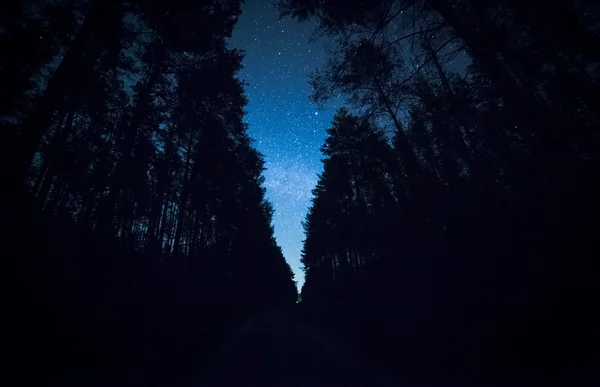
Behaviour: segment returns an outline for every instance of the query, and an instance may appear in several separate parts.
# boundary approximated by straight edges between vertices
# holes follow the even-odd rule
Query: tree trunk
[[[464,13],[459,15],[460,8],[453,6],[448,0],[427,0],[430,7],[439,13],[457,33],[467,45],[475,62],[481,65],[482,69],[486,72],[495,88],[504,102],[512,120],[510,124],[519,129],[523,140],[532,154],[532,163],[521,167],[528,168],[531,177],[546,181],[553,175],[556,170],[564,170],[568,163],[560,164],[569,159],[568,151],[562,144],[559,124],[549,119],[548,112],[542,109],[535,97],[525,92],[513,77],[499,58],[495,45],[489,43],[494,40],[484,32],[488,29],[475,16]],[[471,18],[464,21],[464,15]]]
[[[71,132],[75,113],[75,109],[73,107],[69,112],[64,127],[62,128],[57,128],[57,132],[54,137],[44,158],[42,169],[44,176],[43,182],[40,186],[37,196],[38,200],[41,199],[43,203],[47,195],[50,185],[56,171],[56,166],[57,158],[61,157],[60,153],[63,151],[64,141],[69,133]]]
[[[380,81],[374,71],[365,63],[370,72],[380,98],[383,101],[385,110],[389,115],[396,129],[397,148],[396,150],[400,153],[405,171],[405,175],[409,177],[410,181],[410,187],[414,194],[416,189],[417,181],[422,174],[422,168],[406,135],[403,127],[392,108],[391,104],[387,95],[381,85]]]
[[[33,111],[24,124],[17,139],[17,156],[13,179],[17,179],[16,184],[24,181],[38,145],[45,132],[50,125],[56,110],[63,105],[68,97],[75,97],[78,91],[89,87],[89,78],[93,65],[103,50],[109,43],[109,37],[113,37],[110,32],[114,24],[120,22],[119,14],[116,8],[114,0],[98,0],[93,2],[84,22],[37,103]],[[93,37],[99,38],[90,44]]]
[[[49,143],[45,154],[43,158],[43,162],[38,171],[37,179],[33,187],[32,192],[35,196],[39,196],[39,191],[42,184],[46,176],[50,165],[51,157],[49,156],[55,145],[57,141],[62,128],[67,121],[68,113],[67,111],[62,111],[60,114],[61,118],[58,120],[58,125]]]
[[[151,100],[151,92],[161,73],[162,63],[162,56],[159,55],[156,60],[145,81],[142,90],[140,90],[138,99],[133,112],[129,125],[123,124],[124,139],[121,145],[121,159],[118,161],[113,181],[113,185],[108,196],[107,201],[106,210],[107,218],[111,218],[114,214],[122,190],[126,180],[127,172],[131,167],[131,162],[139,128],[142,124],[148,112],[149,105]]]
[[[188,176],[190,173],[191,159],[193,143],[193,133],[190,133],[190,137],[188,143],[188,149],[185,166],[182,185],[182,191],[180,199],[178,216],[173,249],[173,257],[177,257],[180,250],[180,243],[184,225],[185,216],[191,181],[193,180],[197,164],[195,163],[192,169],[190,178]]]

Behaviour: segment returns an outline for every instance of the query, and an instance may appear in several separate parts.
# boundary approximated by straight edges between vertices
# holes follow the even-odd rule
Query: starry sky
[[[267,169],[264,174],[267,199],[273,203],[275,213],[273,221],[276,239],[293,271],[300,290],[304,279],[300,259],[304,235],[302,224],[311,203],[312,192],[322,168],[320,148],[323,143],[334,113],[339,105],[339,101],[335,101],[319,110],[309,101],[310,87],[308,83],[308,74],[322,65],[326,59],[325,47],[329,42],[325,39],[309,42],[315,25],[310,22],[300,23],[289,18],[280,20],[273,0],[247,0],[228,45],[245,51],[244,66],[238,77],[247,82],[246,93],[249,100],[246,119],[249,125],[249,134],[255,141],[254,146],[264,155]]]
[[[249,125],[249,134],[255,141],[254,145],[265,157],[266,170],[264,174],[267,199],[273,204],[275,211],[273,222],[277,241],[293,271],[300,291],[304,278],[300,260],[304,234],[302,225],[311,202],[312,191],[322,170],[320,150],[335,112],[344,102],[340,96],[319,109],[308,100],[311,90],[308,80],[311,72],[322,67],[328,56],[326,48],[334,42],[328,36],[310,41],[317,24],[313,21],[299,22],[290,18],[280,19],[275,0],[245,0],[240,18],[229,41],[229,47],[245,50],[244,68],[237,76],[247,83],[246,92],[249,102],[247,109],[246,121]],[[470,61],[466,53],[462,52],[448,63],[447,69],[463,76]],[[453,52],[456,48],[454,43],[439,53]],[[418,59],[412,66],[418,69],[421,64]]]

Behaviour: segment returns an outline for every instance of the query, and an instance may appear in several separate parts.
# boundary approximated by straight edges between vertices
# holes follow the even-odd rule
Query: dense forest
[[[311,74],[312,100],[321,107],[341,95],[347,104],[336,113],[322,148],[323,166],[306,219],[302,263],[307,278],[298,296],[294,276],[273,236],[273,207],[265,198],[263,157],[254,147],[244,118],[247,101],[239,76],[244,53],[227,45],[241,11],[242,0],[4,0],[0,5],[0,212],[3,312],[7,325],[8,374],[15,372],[22,384],[61,385],[190,385],[198,370],[226,348],[206,380],[241,379],[230,385],[286,385],[283,381],[310,384],[327,373],[322,385],[378,385],[366,372],[356,379],[351,371],[364,365],[401,383],[511,382],[524,385],[579,384],[572,377],[600,365],[598,328],[600,204],[600,6],[591,0],[369,0],[277,0],[280,17],[316,23],[314,38],[326,37],[333,42],[324,65]],[[224,342],[241,325],[237,341]],[[251,382],[262,371],[271,379]],[[351,348],[358,361],[339,348]],[[259,371],[253,367],[267,353]]]
[[[114,362],[121,347],[125,353],[136,345],[143,356],[162,351],[160,362],[168,361],[189,346],[197,345],[196,354],[214,345],[224,328],[238,317],[272,305],[296,302],[297,294],[292,272],[274,239],[271,221],[274,208],[264,199],[263,157],[254,149],[244,119],[246,100],[242,83],[236,76],[244,53],[226,46],[240,11],[240,1],[34,0],[26,1],[4,1],[0,7],[0,98],[3,256],[9,268],[8,293],[18,339],[13,350],[31,363],[50,369],[58,364],[88,364],[95,357]],[[62,362],[57,346],[63,354],[76,347],[74,363]],[[106,359],[97,354],[106,349]]]
[[[597,328],[598,273],[599,189],[600,7],[593,1],[387,0],[362,2],[281,0],[278,5],[283,16],[317,22],[315,34],[336,39],[326,64],[311,75],[312,99],[320,105],[341,94],[349,106],[338,111],[322,148],[324,166],[306,222],[302,261],[307,278],[300,295],[303,303],[317,305],[344,305],[329,317],[331,331],[341,332],[390,370],[432,381],[460,373],[490,372],[508,380],[560,373],[568,368],[586,367],[598,343]],[[458,56],[464,65],[455,65]]]

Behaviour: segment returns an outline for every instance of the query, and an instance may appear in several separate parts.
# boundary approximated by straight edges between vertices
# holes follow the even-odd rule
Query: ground
[[[388,380],[362,363],[359,358],[334,340],[316,329],[292,317],[287,307],[278,307],[251,317],[229,340],[222,351],[207,368],[207,372],[201,379],[200,386],[316,386],[393,386]]]

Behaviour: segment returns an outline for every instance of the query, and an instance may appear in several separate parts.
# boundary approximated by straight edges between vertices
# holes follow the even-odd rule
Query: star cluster
[[[324,63],[326,56],[325,47],[328,43],[326,39],[310,42],[311,35],[315,25],[309,22],[300,23],[288,18],[280,19],[273,1],[265,0],[247,0],[242,9],[242,13],[229,43],[230,47],[245,50],[244,68],[238,76],[247,83],[246,94],[249,100],[246,119],[249,125],[249,133],[255,140],[254,146],[265,156],[266,167],[265,176],[266,197],[275,207],[274,223],[275,237],[294,273],[298,286],[302,286],[304,274],[301,269],[300,258],[304,236],[302,224],[311,203],[312,191],[322,170],[320,149],[338,103],[334,102],[320,110],[309,101],[310,87],[308,83],[309,74]]]

